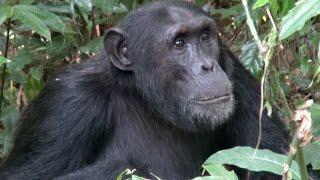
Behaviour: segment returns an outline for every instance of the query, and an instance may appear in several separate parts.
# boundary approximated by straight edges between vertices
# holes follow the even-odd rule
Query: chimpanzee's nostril
[[[202,70],[207,71],[212,71],[213,69],[213,63],[205,63],[201,66]]]

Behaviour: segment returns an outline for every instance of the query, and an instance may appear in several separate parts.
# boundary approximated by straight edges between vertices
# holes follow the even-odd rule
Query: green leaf
[[[2,129],[0,132],[1,143],[3,152],[5,155],[9,152],[12,142],[13,132],[14,132],[13,130],[18,119],[20,115],[20,113],[15,106],[5,106],[2,111],[1,118],[0,118],[5,127],[5,129]]]
[[[236,5],[235,5],[229,8],[222,8],[218,9],[214,8],[215,7],[210,8],[210,12],[212,12],[212,14],[220,14],[221,16],[220,18],[222,19],[231,17],[232,16],[239,16],[243,11],[243,6],[240,4]]]
[[[31,67],[29,71],[29,75],[33,78],[39,81],[41,81],[43,76],[43,70],[44,70],[42,66],[41,65],[36,67]]]
[[[286,16],[282,18],[281,25],[280,35],[279,36],[280,40],[281,40],[285,39],[291,35],[295,32],[302,29],[306,21],[315,16],[319,14],[320,14],[320,1],[318,0],[307,0],[302,2],[302,3],[295,7],[291,10],[289,12]]]
[[[313,103],[310,108],[311,117],[313,122],[313,126],[318,129],[320,129],[320,105],[316,103]]]
[[[3,112],[1,116],[1,119],[7,129],[8,128],[13,129],[15,126],[15,124],[18,119],[20,114],[16,107],[12,106],[6,106],[3,110]]]
[[[320,144],[319,144],[315,142],[303,147],[303,152],[305,160],[306,165],[309,165],[307,164],[311,163],[314,170],[316,170],[320,169]]]
[[[259,75],[260,72],[263,64],[262,63],[261,59],[258,56],[258,49],[256,45],[253,41],[249,41],[244,45],[242,46],[241,51],[240,57],[240,61],[245,67],[247,69],[255,76]]]
[[[18,53],[14,58],[10,66],[8,67],[14,71],[22,71],[22,70],[25,66],[25,65],[29,64],[33,61],[33,57],[32,53],[28,52],[30,51],[24,50],[19,51]]]
[[[23,85],[25,94],[28,99],[29,100],[33,100],[39,93],[44,87],[45,84],[43,80],[40,80],[40,81],[33,78],[34,77],[29,76],[27,79],[27,82]]]
[[[40,9],[36,8],[39,6],[24,5],[24,9],[32,13],[42,20],[46,25],[50,27],[50,29],[52,29],[62,33],[64,33],[66,29],[66,27],[65,25],[59,17],[55,14],[48,11],[49,10]]]
[[[106,13],[108,9],[107,5],[107,1],[105,0],[93,0],[93,2],[94,6],[99,8],[105,13]]]
[[[28,4],[28,5],[33,3],[35,0],[20,0],[20,4]]]
[[[282,0],[281,3],[280,9],[280,13],[279,13],[281,17],[287,14],[289,10],[293,8],[295,4],[295,0]]]
[[[276,0],[269,0],[269,3],[270,9],[272,13],[272,14],[277,15],[279,8],[278,1]]]
[[[216,164],[209,164],[201,166],[211,175],[209,176],[217,176],[221,178],[219,179],[226,180],[236,180],[238,179],[234,171],[230,171],[226,170],[224,166]]]
[[[2,65],[6,63],[10,63],[12,61],[8,59],[3,56],[0,56],[0,65]]]
[[[257,0],[252,9],[255,9],[263,6],[269,2],[269,0]]]
[[[255,149],[251,147],[233,147],[235,148],[220,151],[216,153],[211,156],[205,161],[204,165],[211,164],[226,164],[238,166],[238,167],[247,169],[251,171],[266,171],[274,173],[280,175],[282,175],[284,167],[285,162],[288,157],[284,155],[272,152],[273,151],[267,150]],[[293,162],[290,170],[294,179],[301,179],[299,169],[297,163]]]
[[[95,38],[90,41],[89,42],[89,43],[84,46],[80,47],[79,50],[84,53],[88,54],[92,53],[96,53],[100,51],[103,46],[102,40],[104,39],[101,37],[97,38]]]
[[[148,179],[135,175],[134,174],[136,170],[135,169],[131,170],[130,169],[126,169],[126,170],[122,172],[117,176],[116,180],[120,180],[125,179],[125,177],[131,176],[132,177],[128,179],[135,180],[146,180]]]
[[[81,9],[85,10],[87,12],[91,12],[92,10],[92,4],[91,0],[72,0],[74,1],[74,5],[75,4]]]
[[[128,11],[127,7],[123,4],[121,2],[119,5],[112,8],[112,12],[119,13],[123,13]]]
[[[42,20],[45,21],[43,22],[51,28],[49,29],[55,30],[59,32],[64,33],[66,29],[66,27],[65,25],[59,17],[53,13],[51,13],[47,11],[37,10],[38,11],[34,11],[34,14]]]
[[[13,10],[14,18],[18,19],[24,24],[36,32],[40,35],[46,38],[50,41],[51,40],[51,36],[49,28],[46,25],[40,18],[35,15],[33,11],[33,7],[29,5],[15,5],[17,6],[13,6]]]
[[[48,2],[44,4],[40,3],[35,6],[41,10],[46,10],[53,13],[64,14],[70,14],[71,12],[71,8],[69,3],[63,2],[57,2],[51,3],[53,2]]]
[[[309,66],[309,62],[308,64],[309,59],[305,57],[301,59],[300,64],[300,69],[304,77],[305,75],[306,77],[307,72],[308,74]]]
[[[7,19],[9,12],[9,6],[5,5],[1,5],[0,8],[0,25]]]

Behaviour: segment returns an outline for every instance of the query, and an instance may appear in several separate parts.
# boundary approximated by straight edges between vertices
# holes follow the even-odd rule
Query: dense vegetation
[[[228,172],[220,165],[225,164],[234,164],[241,167],[256,171],[264,170],[279,174],[285,174],[286,178],[305,179],[307,164],[309,169],[320,170],[320,16],[320,0],[301,0],[297,2],[293,0],[245,0],[240,1],[212,0],[195,0],[196,4],[212,14],[216,19],[222,39],[232,50],[249,71],[260,80],[264,91],[263,106],[269,113],[276,112],[290,125],[293,139],[292,148],[288,156],[276,154],[269,151],[259,151],[246,147],[237,147],[233,149],[219,152],[208,159],[203,167],[214,177],[224,176],[225,179],[237,179],[233,172]],[[128,12],[151,0],[6,0],[0,1],[0,64],[1,70],[0,119],[0,134],[1,158],[5,157],[10,147],[15,125],[19,117],[21,111],[42,89],[46,80],[62,67],[72,63],[79,63],[96,54],[102,47],[102,39],[105,29],[116,25]],[[133,170],[126,170],[125,174],[133,174]],[[234,157],[241,157],[236,160]]]

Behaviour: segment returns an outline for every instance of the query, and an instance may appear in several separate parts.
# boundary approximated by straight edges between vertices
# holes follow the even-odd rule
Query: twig
[[[244,7],[247,18],[247,20],[246,21],[255,41],[260,51],[261,52],[265,52],[265,47],[264,49],[261,41],[259,37],[253,21],[251,17],[249,12],[247,0],[241,0]]]
[[[259,120],[259,131],[258,138],[256,146],[256,149],[258,149],[262,138],[262,118],[264,102],[264,92],[265,80],[268,73],[268,69],[269,63],[272,58],[274,51],[274,47],[276,47],[276,43],[278,38],[278,32],[275,25],[273,27],[269,35],[268,39],[267,46],[264,46],[261,41],[259,37],[253,21],[248,8],[248,4],[246,0],[241,0],[245,10],[247,18],[247,23],[251,33],[253,36],[259,50],[259,51],[264,63],[264,68],[260,86],[260,99]],[[273,23],[274,24],[273,18],[272,17],[269,13],[269,17]]]

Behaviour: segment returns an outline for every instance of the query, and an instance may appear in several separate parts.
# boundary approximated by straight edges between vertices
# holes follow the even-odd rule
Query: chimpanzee
[[[213,18],[205,12],[190,3],[182,1],[161,1],[147,4],[130,13],[118,26],[107,30],[104,39],[104,51],[94,60],[89,60],[84,63],[69,67],[49,81],[43,91],[26,109],[18,123],[13,147],[0,168],[0,175],[9,179],[113,179],[127,168],[136,169],[137,174],[152,179],[151,173],[165,179],[186,179],[201,175],[201,165],[210,155],[220,150],[237,146],[256,146],[259,129],[258,117],[259,111],[259,85],[221,41]],[[284,154],[288,147],[289,134],[285,125],[276,115],[270,118],[264,113],[262,123],[262,139],[260,147]],[[274,175],[263,173],[251,173],[235,168],[237,175],[241,178],[258,178]]]

